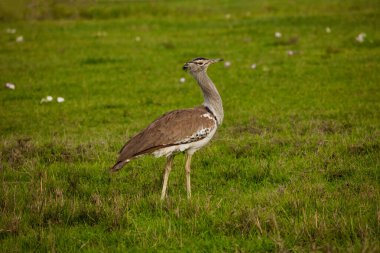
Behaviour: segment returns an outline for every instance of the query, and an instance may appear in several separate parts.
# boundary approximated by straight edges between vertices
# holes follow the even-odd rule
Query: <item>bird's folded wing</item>
[[[206,137],[216,125],[215,117],[204,107],[199,107],[195,108],[171,111],[165,114],[153,122],[145,129],[136,135],[127,142],[121,150],[119,156],[119,161],[123,161],[143,154],[150,153],[158,149],[165,147],[187,143],[198,141]]]

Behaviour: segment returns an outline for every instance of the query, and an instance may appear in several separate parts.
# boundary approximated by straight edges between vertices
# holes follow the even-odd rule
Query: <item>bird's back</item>
[[[177,110],[172,111],[165,114],[154,121],[145,129],[130,139],[123,147],[120,151],[118,160],[119,162],[127,160],[143,154],[151,153],[157,150],[171,146],[179,145],[187,143],[194,142],[204,139],[213,130],[217,127],[215,118],[211,112],[205,107],[201,106],[196,108]]]

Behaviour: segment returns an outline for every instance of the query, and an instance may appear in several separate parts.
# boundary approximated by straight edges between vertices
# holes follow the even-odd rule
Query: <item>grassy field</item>
[[[0,3],[0,252],[36,251],[40,252],[103,251],[176,251],[195,252],[226,251],[249,252],[262,251],[380,252],[380,3],[374,0],[264,1],[167,1],[105,2],[72,4],[61,1],[32,1],[34,5],[21,4],[16,8]],[[225,120],[211,144],[194,155],[192,169],[192,200],[186,200],[184,155],[177,155],[169,181],[169,198],[161,203],[160,195],[165,158],[155,159],[148,156],[131,163],[119,173],[109,175],[108,168],[114,163],[117,153],[126,140],[166,111],[202,104],[202,96],[195,82],[181,68],[186,61],[199,56],[210,58],[222,57],[232,65],[227,68],[222,64],[211,65],[209,73],[224,99]],[[47,95],[53,96],[54,102],[39,103]],[[7,82],[15,84],[14,90],[4,88]],[[63,97],[66,102],[56,103],[56,97]],[[187,78],[185,83],[178,82],[181,77]],[[276,31],[283,35],[276,39]]]

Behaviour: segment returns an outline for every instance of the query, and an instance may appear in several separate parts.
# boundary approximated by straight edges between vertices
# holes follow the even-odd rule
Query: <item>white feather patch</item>
[[[210,119],[215,120],[213,116],[212,118],[212,114],[211,116],[210,113],[204,113],[206,114],[202,114],[201,117],[205,117]]]
[[[215,133],[217,128],[218,127],[211,128],[207,135],[203,139],[196,141],[189,142],[187,143],[179,142],[178,145],[171,146],[154,151],[153,154],[155,157],[166,156],[172,155],[173,153],[184,152],[182,151],[187,151],[187,153],[192,154],[207,144],[211,139]],[[204,129],[200,130],[201,131]]]

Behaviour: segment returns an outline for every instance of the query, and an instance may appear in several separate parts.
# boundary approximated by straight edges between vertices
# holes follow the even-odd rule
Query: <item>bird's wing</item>
[[[124,161],[126,160],[142,154],[151,153],[160,148],[192,142],[200,140],[206,137],[216,125],[215,117],[204,106],[195,108],[171,111],[165,114],[153,122],[145,129],[129,140],[123,147],[120,152],[118,161]]]

